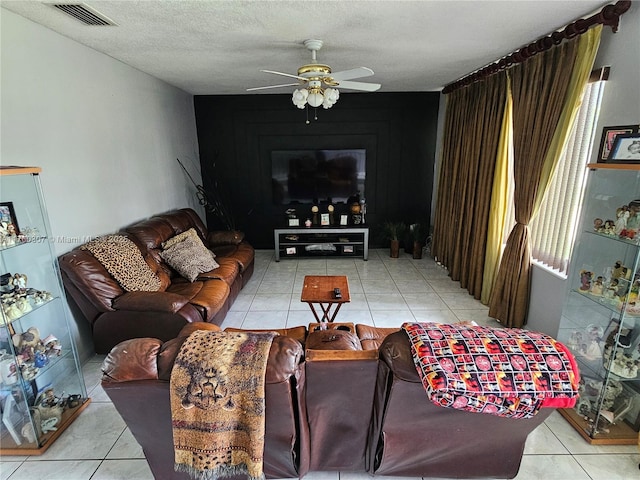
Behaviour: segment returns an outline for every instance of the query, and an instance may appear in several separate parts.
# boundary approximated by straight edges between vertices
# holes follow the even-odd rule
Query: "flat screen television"
[[[358,191],[363,198],[366,172],[366,149],[315,149],[313,150],[275,150],[271,152],[273,204],[278,205],[321,203],[327,202],[336,203],[345,202]]]

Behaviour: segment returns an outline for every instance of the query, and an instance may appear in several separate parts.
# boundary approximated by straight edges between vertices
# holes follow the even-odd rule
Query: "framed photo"
[[[330,224],[330,217],[328,213],[322,213],[321,216],[321,225],[324,226],[329,226]]]
[[[640,133],[632,133],[630,134],[621,134],[616,136],[608,161],[608,163],[640,163]]]
[[[348,215],[341,215],[340,218],[340,225],[344,226],[348,225]]]
[[[602,163],[607,162],[616,139],[618,135],[622,135],[636,133],[640,132],[640,125],[628,125],[626,126],[616,126],[604,127],[600,144],[597,162]]]
[[[0,202],[0,222],[8,224],[6,227],[10,234],[18,235],[20,233],[17,220],[15,213],[14,207],[12,202]]]
[[[289,218],[288,221],[290,227],[296,227],[300,226],[299,219],[297,218]]]

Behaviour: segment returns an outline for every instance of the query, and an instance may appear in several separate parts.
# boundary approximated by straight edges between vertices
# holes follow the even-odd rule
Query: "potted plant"
[[[390,258],[399,258],[399,248],[400,236],[404,233],[406,229],[406,225],[401,222],[386,222],[384,225],[384,231],[387,237],[390,241]]]
[[[422,251],[427,234],[427,231],[424,224],[420,223],[417,223],[410,225],[409,229],[413,242],[413,246],[412,253],[414,259],[422,259]]]

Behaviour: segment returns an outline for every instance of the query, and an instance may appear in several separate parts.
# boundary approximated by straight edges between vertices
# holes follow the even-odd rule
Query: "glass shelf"
[[[40,182],[40,168],[5,167],[0,169],[0,197],[2,221],[11,224],[19,235],[15,244],[6,245],[6,228],[0,234],[0,274],[3,279],[0,314],[0,404],[2,411],[0,426],[0,455],[39,455],[45,452],[60,434],[67,428],[89,403],[75,344],[60,274],[50,234],[50,229]],[[18,276],[21,282],[19,287],[6,280]],[[11,306],[17,301],[25,304]]]
[[[592,168],[589,173],[582,210],[581,226],[577,234],[568,275],[568,286],[557,338],[574,353],[581,371],[581,388],[580,397],[575,408],[559,410],[569,423],[591,444],[637,444],[640,427],[640,344],[640,298],[635,290],[640,280],[640,231],[634,230],[635,220],[630,229],[635,231],[633,239],[622,238],[618,235],[599,232],[593,229],[595,219],[616,219],[621,211],[630,211],[629,219],[640,216],[640,170],[636,168]],[[618,370],[609,371],[609,358],[615,359]],[[613,372],[623,373],[626,367],[630,375],[619,375]]]

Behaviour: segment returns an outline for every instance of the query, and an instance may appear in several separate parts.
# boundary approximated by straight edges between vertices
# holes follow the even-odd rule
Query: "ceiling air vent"
[[[52,4],[53,7],[65,13],[86,25],[97,26],[115,26],[116,24],[111,20],[85,4],[79,3],[64,3],[62,4]]]

